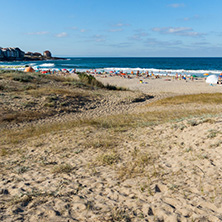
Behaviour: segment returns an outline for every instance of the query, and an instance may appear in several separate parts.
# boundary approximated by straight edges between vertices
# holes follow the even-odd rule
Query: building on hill
[[[0,48],[0,59],[3,59],[4,57],[4,56],[1,46]]]
[[[22,60],[24,57],[25,53],[17,47],[16,48],[12,47],[8,47],[10,48],[0,48],[0,57],[1,59],[10,60]]]
[[[28,56],[33,56],[33,53],[31,52],[26,52],[25,55]]]

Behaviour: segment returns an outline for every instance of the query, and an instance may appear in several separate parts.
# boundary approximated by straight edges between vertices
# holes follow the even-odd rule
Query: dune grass
[[[165,98],[154,102],[150,104],[149,105],[149,106],[153,106],[155,105],[160,106],[165,105],[163,106],[172,105],[176,105],[193,103],[206,104],[222,104],[222,93],[204,93],[202,94],[183,95],[173,97]]]
[[[77,73],[79,78],[79,79],[74,78],[70,76],[69,77],[52,75],[46,75],[39,73],[25,73],[21,71],[15,71],[11,70],[11,71],[0,70],[0,79],[6,79],[19,82],[26,83],[44,84],[50,82],[48,81],[53,81],[63,83],[63,84],[79,88],[85,87],[90,89],[95,88],[111,90],[126,90],[125,88],[113,86],[114,85],[105,85],[101,82],[97,80],[94,76],[86,74],[87,73]]]
[[[73,129],[77,127],[92,127],[95,129],[102,130],[109,129],[115,132],[119,133],[130,130],[130,129],[140,127],[144,127],[153,125],[162,124],[168,122],[173,122],[196,117],[203,117],[214,116],[218,114],[218,110],[210,109],[197,109],[191,110],[187,109],[177,110],[177,111],[168,109],[167,113],[165,110],[161,111],[153,111],[137,114],[132,114],[124,115],[124,114],[98,118],[92,119],[78,120],[60,123],[54,123],[45,125],[28,127],[19,130],[9,130],[5,129],[1,131],[0,144],[15,144],[19,143],[28,138],[33,137],[37,137],[41,135],[49,133],[56,132],[63,130]],[[108,138],[105,142],[97,141],[91,141],[90,145],[86,143],[86,147],[92,146],[95,147],[106,145],[107,147],[111,146]]]
[[[85,119],[59,123],[53,123],[45,125],[28,127],[20,130],[2,130],[1,135],[0,144],[18,143],[30,137],[38,136],[52,132],[63,130],[71,129],[77,127],[84,127],[89,126],[99,130],[110,129],[114,131],[119,133],[127,131],[132,128],[140,127],[144,127],[157,124],[161,124],[167,122],[179,121],[188,118],[198,117],[210,115],[217,115],[220,111],[212,106],[212,104],[217,104],[217,105],[222,103],[222,94],[218,93],[212,94],[201,94],[191,95],[177,96],[163,99],[152,103],[148,106],[161,106],[165,107],[165,109],[140,113],[138,114],[122,114],[96,118],[90,119]],[[190,103],[199,104],[207,104],[211,105],[210,108],[192,108],[188,105],[180,109],[174,109],[172,105],[184,104],[185,105]],[[51,89],[50,88],[49,92],[53,92],[62,93],[70,95],[70,91],[66,89],[58,89],[58,91]],[[92,145],[94,147],[102,146],[100,141],[91,141],[90,145]],[[103,145],[110,146],[109,139],[108,137],[106,142],[103,141]],[[43,89],[44,93],[47,89]],[[86,148],[90,144],[86,144]]]

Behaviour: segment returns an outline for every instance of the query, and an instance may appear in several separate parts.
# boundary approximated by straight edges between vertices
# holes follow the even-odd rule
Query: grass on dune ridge
[[[0,70],[0,80],[3,79],[8,79],[14,81],[26,83],[33,83],[35,84],[46,83],[51,80],[52,81],[61,82],[65,85],[71,85],[78,88],[82,88],[82,87],[91,89],[94,88],[99,88],[111,90],[126,90],[126,89],[122,87],[118,87],[110,85],[109,84],[105,85],[101,82],[97,80],[94,76],[86,74],[87,73],[77,73],[79,79],[75,79],[71,77],[60,76],[54,75],[46,75],[39,73],[25,73],[21,71],[15,71],[11,70],[11,71],[4,70]],[[0,85],[0,89],[4,89],[4,85]],[[17,88],[16,91],[18,90]]]
[[[218,93],[215,94],[202,94],[198,95],[178,96],[163,99],[159,101],[150,104],[152,106],[158,105],[159,106],[163,105],[165,107],[167,106],[169,109],[154,111],[145,112],[137,114],[126,114],[128,115],[121,114],[95,118],[91,119],[78,120],[60,123],[49,124],[44,126],[33,126],[18,130],[3,130],[1,133],[1,137],[0,143],[3,144],[18,143],[28,138],[38,136],[52,132],[71,129],[77,127],[92,127],[99,130],[110,129],[116,132],[120,133],[136,127],[143,127],[160,124],[168,122],[180,121],[180,120],[192,118],[199,117],[217,116],[220,112],[220,110],[212,108],[200,108],[190,109],[190,107],[174,110],[171,105],[180,104],[185,100],[184,104],[189,103],[221,104],[222,100],[216,98],[221,98],[222,95]]]
[[[37,120],[62,113],[77,112],[81,109],[87,109],[98,101],[99,101],[103,91],[116,90],[127,90],[123,88],[110,85],[104,85],[92,76],[85,73],[78,73],[78,77],[51,75],[44,75],[40,73],[26,73],[19,71],[12,71],[0,70],[0,103],[4,106],[0,106],[0,122],[20,122]],[[100,96],[97,92],[101,92]]]
[[[193,103],[206,104],[222,104],[222,93],[204,93],[200,94],[182,95],[178,96],[165,98],[154,102],[148,105],[148,106],[152,106],[156,105],[158,106],[165,105],[163,106],[172,105],[176,105]]]

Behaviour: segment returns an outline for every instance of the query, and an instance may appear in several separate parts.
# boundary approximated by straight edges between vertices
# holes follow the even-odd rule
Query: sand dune
[[[38,122],[30,128],[30,124],[10,130],[2,129],[1,152],[0,207],[1,205],[0,217],[2,221],[90,221],[163,221],[167,222],[182,221],[222,221],[222,177],[222,167],[221,163],[222,153],[222,129],[221,104],[200,103],[169,105],[151,105],[155,101],[170,96],[201,93],[212,93],[221,92],[221,85],[209,86],[202,80],[185,82],[173,80],[155,79],[144,80],[148,84],[140,84],[138,79],[125,79],[118,77],[99,78],[103,82],[126,87],[132,90],[136,90],[154,96],[154,99],[147,99],[142,102],[132,103],[132,92],[119,92],[109,101],[103,103],[94,109],[85,111],[81,114],[75,113],[57,117],[57,121],[44,121],[38,126]],[[167,112],[172,115],[172,120],[163,121]],[[174,119],[173,115],[181,111],[181,118]],[[77,122],[76,115],[86,121]],[[57,128],[49,124],[62,123]],[[190,112],[192,116],[185,116],[186,112]],[[156,112],[159,112],[156,119]]]

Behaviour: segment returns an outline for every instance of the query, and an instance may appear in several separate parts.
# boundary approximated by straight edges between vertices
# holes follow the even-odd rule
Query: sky
[[[0,39],[0,47],[17,47],[26,52],[42,52],[46,50],[50,50],[54,56],[75,57],[222,57],[222,15],[221,11],[222,7],[222,0],[103,0],[6,0],[0,0],[1,11],[0,28],[1,26]]]

